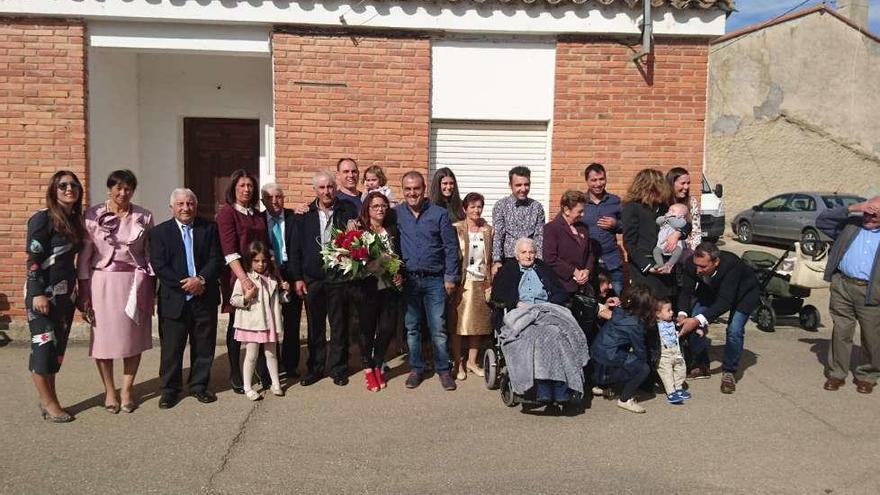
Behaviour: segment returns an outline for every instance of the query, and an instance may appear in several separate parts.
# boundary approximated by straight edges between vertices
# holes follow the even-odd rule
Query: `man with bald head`
[[[829,254],[825,274],[825,280],[831,282],[830,310],[833,322],[831,344],[825,372],[827,379],[824,385],[825,390],[835,391],[845,384],[845,380],[850,371],[850,361],[854,334],[857,322],[861,330],[861,347],[865,362],[852,369],[857,392],[870,395],[880,376],[880,248],[880,196],[876,196],[865,202],[823,211],[816,220],[817,227],[835,241]]]

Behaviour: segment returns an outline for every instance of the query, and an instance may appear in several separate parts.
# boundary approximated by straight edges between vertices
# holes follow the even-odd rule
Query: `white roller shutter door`
[[[447,166],[455,173],[462,198],[469,192],[479,192],[486,197],[484,216],[491,223],[491,214],[494,203],[510,194],[508,172],[514,166],[526,166],[532,171],[530,197],[541,202],[547,214],[549,196],[550,164],[550,154],[547,123],[510,123],[459,121],[433,121],[431,129],[431,142],[429,171],[432,177],[436,170]]]

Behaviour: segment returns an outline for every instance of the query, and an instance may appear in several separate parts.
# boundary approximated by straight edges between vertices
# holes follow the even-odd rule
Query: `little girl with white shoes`
[[[277,343],[280,339],[283,326],[281,322],[281,304],[289,300],[289,283],[279,282],[273,274],[270,250],[262,241],[252,242],[242,260],[250,283],[248,288],[243,288],[242,280],[237,280],[234,286],[230,301],[235,308],[235,339],[246,346],[246,354],[243,363],[243,387],[247,398],[253,401],[260,400],[260,394],[252,388],[254,371],[261,345],[264,346],[265,357],[272,384],[270,390],[275,396],[283,396],[284,392],[280,385],[277,355]]]

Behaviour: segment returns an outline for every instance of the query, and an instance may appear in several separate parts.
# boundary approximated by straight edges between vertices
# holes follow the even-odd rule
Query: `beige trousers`
[[[686,377],[686,364],[679,346],[668,348],[662,348],[660,358],[657,367],[657,371],[664,385],[667,395],[681,389]]]

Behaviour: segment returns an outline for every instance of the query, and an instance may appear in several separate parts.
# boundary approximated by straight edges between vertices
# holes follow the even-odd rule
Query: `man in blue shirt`
[[[456,384],[451,374],[447,342],[445,310],[447,296],[451,295],[459,279],[459,249],[457,236],[448,216],[447,210],[433,204],[425,198],[425,178],[420,172],[410,171],[403,176],[402,183],[404,202],[395,208],[401,243],[402,258],[405,269],[404,296],[406,305],[405,324],[407,331],[408,352],[411,371],[406,381],[406,388],[417,388],[421,383],[425,367],[421,354],[421,321],[426,315],[433,348],[435,368],[443,388],[448,391],[456,390]]]
[[[583,216],[583,222],[588,226],[590,238],[598,244],[600,255],[600,264],[609,274],[614,291],[618,295],[622,294],[624,283],[624,276],[621,256],[616,237],[620,232],[621,202],[619,196],[606,192],[607,177],[605,168],[602,164],[593,162],[584,171],[588,197]]]
[[[829,253],[824,279],[831,282],[830,308],[833,324],[830,350],[825,372],[827,379],[823,387],[830,391],[836,391],[843,385],[849,372],[853,338],[857,322],[861,330],[861,345],[865,363],[856,366],[853,372],[857,392],[870,394],[880,377],[880,248],[880,196],[876,196],[865,202],[826,210],[817,217],[816,226],[835,241]],[[861,218],[849,214],[861,212]]]

